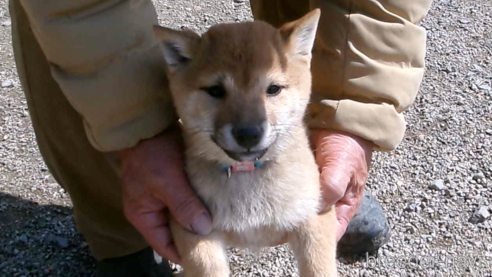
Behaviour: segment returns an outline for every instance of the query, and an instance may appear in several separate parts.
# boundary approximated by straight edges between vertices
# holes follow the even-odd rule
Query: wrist
[[[371,159],[373,150],[375,145],[370,141],[356,135],[341,131],[337,130],[329,129],[311,129],[311,135],[310,133],[312,147],[317,151],[324,152],[322,149],[327,149],[332,150],[335,146],[338,150],[342,148],[355,150],[363,156],[369,166]]]

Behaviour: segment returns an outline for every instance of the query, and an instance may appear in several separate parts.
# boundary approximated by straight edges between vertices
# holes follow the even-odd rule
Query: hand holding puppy
[[[311,142],[315,150],[315,155],[316,161],[320,169],[322,190],[326,208],[335,205],[338,223],[337,228],[337,242],[342,237],[349,223],[359,208],[368,176],[372,154],[372,146],[370,142],[354,135],[336,131],[317,129],[311,131]]]
[[[136,146],[119,152],[121,163],[121,176],[123,188],[123,206],[125,215],[132,225],[139,231],[150,246],[161,256],[176,263],[180,263],[180,258],[174,244],[168,224],[167,211],[184,227],[191,232],[203,235],[210,233],[212,226],[211,216],[192,189],[185,175],[183,161],[183,142],[178,128],[174,127],[155,137],[143,141]]]

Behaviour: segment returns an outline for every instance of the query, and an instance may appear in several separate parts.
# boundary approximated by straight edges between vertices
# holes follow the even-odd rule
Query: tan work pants
[[[379,106],[363,106],[351,100],[356,99],[362,102],[377,102],[373,99],[392,99],[399,112],[406,109],[412,102],[422,77],[424,46],[423,31],[414,26],[426,13],[432,0],[381,0],[377,1],[361,0],[323,0],[315,1],[283,0],[250,0],[255,17],[277,26],[287,21],[299,18],[315,6],[323,9],[320,31],[313,55],[313,89],[320,97],[329,92],[330,101],[322,101],[309,109],[313,126],[320,125],[346,129],[380,142],[381,146],[396,144],[401,138],[401,130],[394,131],[402,126],[400,115],[394,115],[394,108],[383,109]],[[121,189],[116,166],[111,155],[96,151],[88,141],[81,116],[74,110],[53,78],[47,60],[33,34],[25,13],[18,0],[10,0],[10,10],[13,26],[13,43],[16,62],[40,151],[50,171],[56,180],[69,194],[73,202],[75,218],[78,229],[85,237],[96,259],[116,257],[135,252],[148,246],[143,239],[124,217],[121,202]],[[372,122],[364,123],[364,117],[368,114],[372,120],[394,120],[381,129],[371,128]],[[411,64],[414,58],[417,70],[405,70],[399,67],[390,67],[391,63]],[[354,44],[365,47],[365,54],[361,56]],[[366,112],[359,115],[349,111],[360,109]],[[417,45],[408,45],[407,41],[413,41]],[[351,122],[356,122],[357,126],[350,126]],[[369,60],[356,60],[364,57]],[[398,133],[394,136],[387,132]]]
[[[124,217],[121,202],[121,187],[117,169],[111,155],[99,152],[90,145],[85,132],[81,116],[77,113],[67,100],[57,83],[53,79],[47,61],[34,37],[25,13],[18,1],[14,0],[10,2],[10,12],[12,19],[12,33],[15,59],[21,83],[25,94],[30,115],[39,149],[51,173],[59,184],[67,191],[73,202],[75,219],[78,230],[83,234],[94,256],[98,259],[121,256],[141,250],[147,246],[143,239]]]

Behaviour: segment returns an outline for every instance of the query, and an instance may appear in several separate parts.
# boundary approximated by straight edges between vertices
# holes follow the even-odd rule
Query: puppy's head
[[[296,128],[301,128],[303,118],[311,92],[311,76],[310,69],[311,55],[320,14],[320,10],[314,10],[300,19],[286,24],[277,29],[263,21],[214,25],[202,37],[191,31],[178,31],[158,26],[154,26],[154,32],[162,47],[174,102],[178,114],[181,119],[190,154],[212,160],[224,162],[243,161],[251,161],[263,158],[272,158],[293,141],[289,134]]]

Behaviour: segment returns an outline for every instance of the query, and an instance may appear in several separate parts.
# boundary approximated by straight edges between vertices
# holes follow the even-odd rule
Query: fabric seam
[[[340,100],[343,100],[345,95],[345,79],[347,67],[347,59],[348,61],[347,55],[349,39],[350,31],[350,21],[352,13],[353,7],[353,0],[350,0],[348,12],[348,17],[346,21],[347,23],[347,27],[344,52],[343,68],[343,72],[341,82],[341,91]],[[338,104],[337,106],[337,111],[338,109]],[[336,117],[336,112],[335,115]]]

